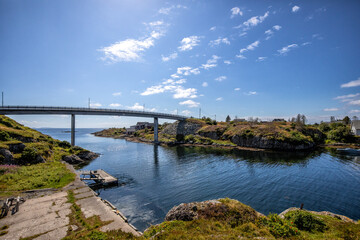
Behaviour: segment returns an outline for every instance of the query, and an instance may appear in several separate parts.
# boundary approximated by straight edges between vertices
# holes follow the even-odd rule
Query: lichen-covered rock
[[[164,221],[182,220],[180,221],[191,221],[197,219],[212,219],[231,222],[232,224],[237,225],[247,222],[255,222],[262,214],[257,212],[250,207],[236,200],[225,198],[227,199],[210,200],[201,202],[183,203],[179,205],[172,208],[167,214]]]
[[[177,121],[173,123],[166,126],[161,132],[163,134],[176,135],[180,135],[184,136],[189,135],[193,135],[197,133],[197,132],[202,126],[199,124],[187,121]]]
[[[11,152],[17,154],[15,153],[20,153],[24,151],[25,147],[26,147],[24,143],[18,143],[16,144],[11,144],[7,145],[9,146],[9,149]]]
[[[265,149],[289,150],[303,150],[310,149],[314,147],[315,147],[315,143],[310,142],[298,144],[271,139],[269,139],[263,136],[244,136],[236,135],[230,138],[231,142],[239,146],[244,147],[260,148]]]
[[[0,155],[0,161],[3,163],[1,164],[9,164],[13,163],[13,156],[11,152],[9,150],[5,149],[0,149],[0,154],[1,156],[2,154],[2,158]]]

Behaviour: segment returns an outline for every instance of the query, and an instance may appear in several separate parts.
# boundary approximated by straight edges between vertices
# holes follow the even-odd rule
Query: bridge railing
[[[140,111],[121,109],[116,109],[96,108],[89,108],[81,107],[83,108],[77,107],[63,107],[43,106],[0,106],[0,109],[9,109],[7,110],[13,109],[22,110],[20,109],[35,110],[70,110],[74,111],[95,112],[105,112],[122,113],[137,114],[154,115],[166,117],[178,118],[182,118],[184,119],[188,118],[188,117],[180,115],[163,113],[144,111]]]

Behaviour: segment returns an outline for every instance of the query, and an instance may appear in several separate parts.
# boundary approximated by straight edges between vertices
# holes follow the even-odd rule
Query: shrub
[[[70,148],[71,146],[71,144],[67,141],[62,141],[58,143],[58,146],[64,148]]]
[[[195,141],[195,137],[191,134],[186,136],[185,137],[185,142],[190,142],[190,141],[194,142]]]
[[[25,163],[29,163],[36,162],[36,160],[39,154],[38,155],[38,150],[36,148],[32,147],[26,147],[22,153],[21,158]]]
[[[287,219],[293,221],[293,222],[296,226],[298,228],[301,230],[310,231],[308,232],[317,231],[323,232],[326,228],[326,224],[319,218],[308,212],[300,210],[296,210],[298,211],[293,211],[286,214],[285,217]]]
[[[327,133],[327,137],[330,141],[331,140],[339,142],[348,142],[352,140],[353,136],[349,127],[341,125],[336,128],[333,128]]]
[[[300,234],[299,233],[298,229],[292,224],[282,219],[276,214],[269,214],[268,218],[263,218],[263,224],[267,226],[273,236],[278,237],[288,237],[296,235]]]
[[[0,131],[0,141],[7,141],[11,140],[11,139],[10,135],[6,132],[4,131]]]

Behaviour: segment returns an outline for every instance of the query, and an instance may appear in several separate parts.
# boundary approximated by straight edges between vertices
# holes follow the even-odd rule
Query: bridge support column
[[[75,114],[71,114],[71,145],[74,146],[75,146]]]
[[[158,119],[156,116],[154,119],[154,143],[158,144],[156,143],[158,143]]]

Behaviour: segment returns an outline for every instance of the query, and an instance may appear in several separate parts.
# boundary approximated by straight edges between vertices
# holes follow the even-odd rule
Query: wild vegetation
[[[72,147],[69,142],[54,139],[35,130],[22,125],[10,118],[0,115],[0,191],[2,196],[13,195],[25,190],[48,188],[61,188],[74,180],[75,174],[66,168],[65,164],[60,162],[65,156],[88,153],[88,151],[79,147]]]

